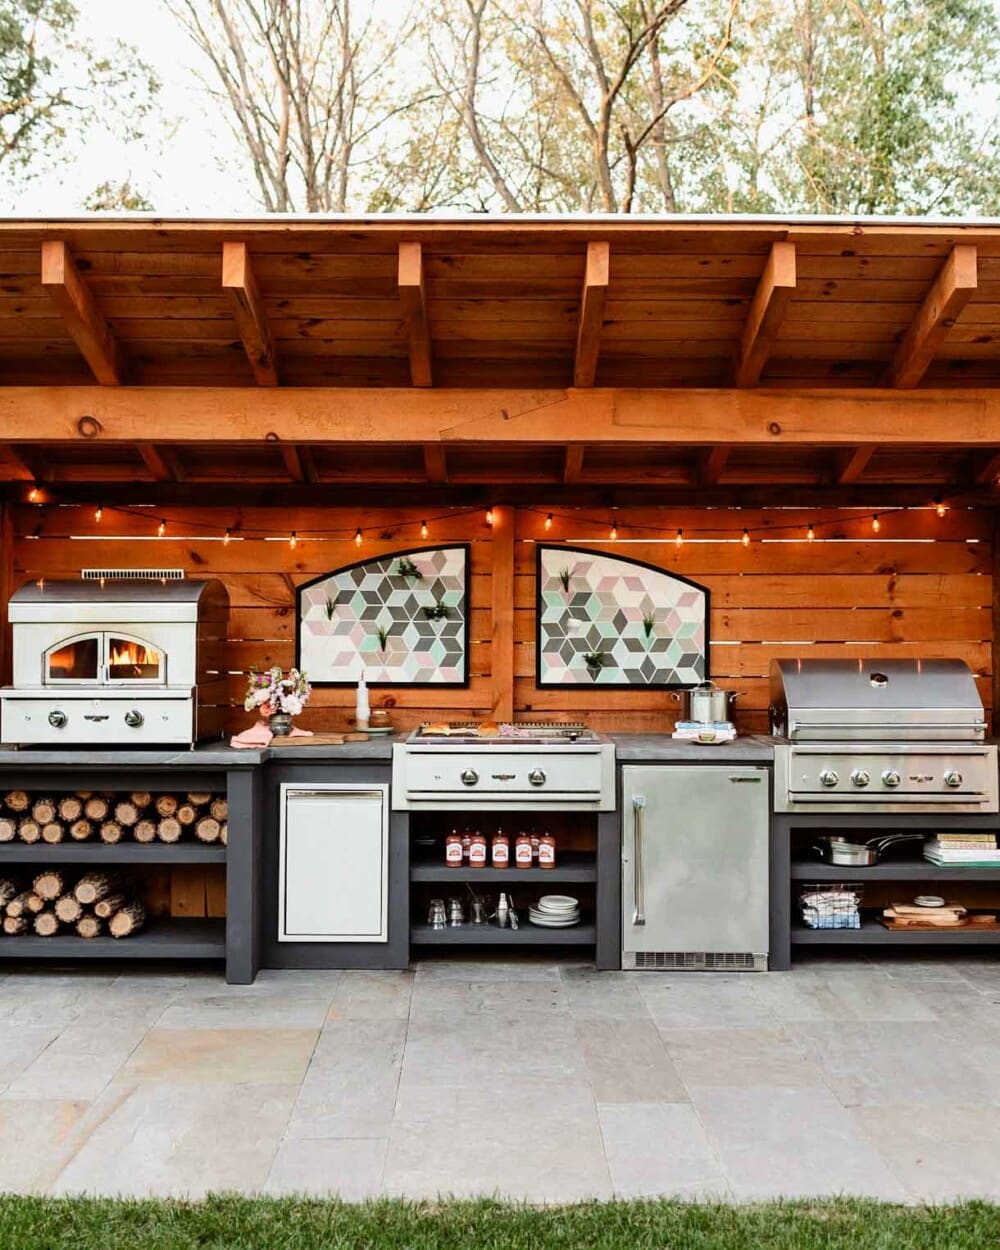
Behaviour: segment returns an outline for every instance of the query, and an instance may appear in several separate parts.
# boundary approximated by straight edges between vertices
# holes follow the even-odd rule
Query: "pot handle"
[[[818,853],[823,861],[826,862],[827,856],[827,848],[819,844],[813,844],[812,849]]]

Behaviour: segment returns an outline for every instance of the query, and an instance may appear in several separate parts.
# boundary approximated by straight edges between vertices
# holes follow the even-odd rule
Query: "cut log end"
[[[109,922],[109,931],[112,937],[119,938],[130,936],[142,928],[145,921],[145,911],[141,903],[131,902],[123,907],[112,916]]]

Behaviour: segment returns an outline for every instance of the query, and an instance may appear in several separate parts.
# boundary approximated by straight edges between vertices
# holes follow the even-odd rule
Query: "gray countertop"
[[[719,763],[754,762],[769,763],[773,761],[774,745],[779,739],[755,735],[740,736],[732,742],[719,744],[704,744],[673,739],[670,734],[609,734],[616,747],[616,759],[620,763],[669,761],[679,763],[690,762]]]

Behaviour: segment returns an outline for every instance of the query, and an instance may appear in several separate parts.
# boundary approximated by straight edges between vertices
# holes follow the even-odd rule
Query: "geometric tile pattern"
[[[297,598],[298,622],[298,663],[313,684],[354,684],[364,669],[368,684],[467,685],[467,610],[468,548],[461,546],[422,549],[387,555],[333,572],[299,588]],[[401,560],[413,563],[420,577],[400,572]],[[428,609],[446,610],[437,618],[428,617]]]
[[[538,546],[538,561],[536,643],[538,685],[677,686],[696,684],[706,679],[708,592],[691,582],[628,559],[561,546]]]

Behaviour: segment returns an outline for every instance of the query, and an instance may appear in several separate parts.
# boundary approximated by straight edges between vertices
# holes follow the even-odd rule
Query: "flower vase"
[[[269,728],[274,736],[286,736],[290,734],[292,727],[292,716],[288,713],[279,712],[271,715],[268,719]]]

